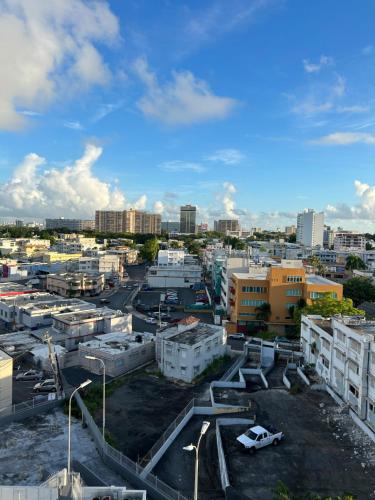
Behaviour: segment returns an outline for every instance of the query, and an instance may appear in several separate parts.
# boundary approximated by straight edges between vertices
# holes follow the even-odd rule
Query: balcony
[[[234,295],[235,295],[235,288],[232,286],[230,286],[229,289],[231,294]]]
[[[230,299],[229,302],[230,306],[234,307],[235,305],[235,300],[234,299]]]

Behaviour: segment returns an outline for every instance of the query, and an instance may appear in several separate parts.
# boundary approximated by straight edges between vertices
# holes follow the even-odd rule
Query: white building
[[[200,323],[199,319],[190,316],[182,320],[176,325],[170,328],[165,329],[157,334],[157,358],[160,370],[167,377],[184,381],[190,383],[212,363],[215,359],[224,355],[226,351],[226,335],[224,327],[204,323]]]
[[[364,235],[352,232],[336,232],[334,239],[334,250],[340,252],[344,251],[353,252],[358,252],[365,251],[366,247],[366,239]]]
[[[12,387],[13,365],[13,360],[8,354],[3,351],[0,351],[0,409],[6,408],[12,405]]]
[[[301,331],[301,341],[306,363],[314,363],[316,371],[335,392],[356,412],[359,417],[375,430],[375,322],[353,317],[336,317],[329,319],[325,319],[320,316],[302,316]]]
[[[323,246],[324,220],[324,212],[317,213],[312,209],[308,209],[303,212],[298,214],[297,219],[297,234],[296,238],[297,242],[305,246],[312,247],[319,246]]]
[[[237,257],[227,256],[221,268],[221,296],[220,301],[223,308],[228,314],[230,313],[229,292],[229,284],[233,273],[238,272],[247,272],[249,269],[249,261],[248,257]]]
[[[184,265],[178,266],[172,265],[170,266],[166,265],[164,266],[152,266],[148,268],[147,279],[148,285],[152,288],[163,288],[172,287],[189,288],[195,283],[202,281],[202,267],[199,265]]]
[[[75,350],[80,342],[86,342],[96,335],[114,332],[132,333],[132,315],[117,311],[105,307],[103,308],[93,309],[81,311],[70,312],[53,316],[53,330],[51,334],[54,339],[68,350]]]
[[[87,342],[79,343],[79,355],[80,365],[87,370],[97,374],[102,374],[102,364],[100,361],[87,359],[86,356],[93,356],[102,360],[105,364],[107,375],[115,377],[130,371],[155,359],[155,339],[154,335],[147,333],[125,333],[114,332],[95,336]]]
[[[174,250],[168,249],[166,250],[159,250],[158,254],[158,258],[157,262],[158,266],[171,266],[184,265],[185,253],[183,250]]]
[[[121,255],[115,254],[109,254],[105,254],[99,255],[96,257],[83,257],[79,259],[78,264],[78,271],[80,272],[95,273],[104,274],[106,278],[108,278],[119,273],[122,277],[123,269],[123,259]]]

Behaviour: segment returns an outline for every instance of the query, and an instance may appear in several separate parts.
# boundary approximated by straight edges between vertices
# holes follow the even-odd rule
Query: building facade
[[[156,349],[159,368],[166,377],[179,380],[190,383],[197,377],[217,358],[223,356],[226,352],[226,335],[224,327],[201,323],[197,318],[191,317],[187,317],[179,322],[176,326],[167,329],[157,334],[157,344]]]
[[[3,410],[7,408],[12,406],[12,392],[13,370],[13,358],[3,351],[0,351],[0,409]]]
[[[335,235],[333,244],[334,246],[334,250],[338,252],[346,251],[351,252],[361,252],[366,250],[366,237],[362,234],[351,232],[337,232]]]
[[[323,246],[324,220],[324,212],[317,213],[312,209],[308,209],[303,212],[298,214],[297,219],[297,226],[296,241],[301,244],[308,247]]]
[[[62,217],[57,219],[45,219],[45,225],[46,229],[58,229],[65,228],[72,231],[78,232],[88,230],[95,230],[95,220],[75,219],[66,219]]]
[[[184,234],[195,234],[197,231],[196,218],[196,214],[197,210],[195,206],[190,205],[180,206],[180,232]]]
[[[286,327],[294,325],[292,309],[297,306],[300,299],[304,300],[306,304],[312,304],[313,300],[321,298],[327,294],[338,300],[342,300],[343,292],[343,286],[320,276],[307,274],[300,261],[281,261],[281,266],[261,267],[250,267],[248,273],[234,273],[231,280],[229,301],[231,306],[230,317],[231,321],[227,327],[232,331],[247,331],[247,327],[262,322],[268,324],[270,328],[284,332]],[[269,313],[265,316],[260,313],[259,308],[265,304],[269,304]]]
[[[214,223],[214,231],[221,232],[219,233],[227,234],[227,230],[228,231],[230,232],[235,231],[235,232],[240,230],[239,220],[237,219],[229,219],[225,220],[215,220]]]
[[[95,216],[95,229],[101,232],[124,233],[145,234],[161,234],[161,215],[132,209],[128,210],[118,211],[109,211],[97,210]]]
[[[319,316],[302,316],[301,329],[301,342],[306,363],[313,364],[317,373],[321,376],[328,386],[346,402],[361,419],[375,431],[375,321],[360,320],[356,317],[337,317],[326,319]]]
[[[104,274],[65,273],[64,273],[62,274],[50,274],[47,276],[46,287],[48,291],[56,293],[64,297],[96,296],[104,290],[105,280]]]

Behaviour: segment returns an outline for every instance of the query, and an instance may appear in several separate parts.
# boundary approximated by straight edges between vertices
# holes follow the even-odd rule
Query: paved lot
[[[285,390],[272,389],[251,394],[256,407],[258,424],[271,424],[285,433],[287,439],[278,447],[268,447],[257,451],[254,455],[250,455],[236,445],[236,437],[244,431],[247,427],[224,427],[222,433],[228,467],[232,484],[239,492],[254,500],[272,500],[273,490],[279,480],[285,483],[295,495],[301,495],[312,492],[322,495],[338,495],[349,491],[358,496],[359,500],[375,498],[375,447],[351,421],[350,417],[339,415],[337,408],[327,394],[309,390],[297,395],[291,395]]]

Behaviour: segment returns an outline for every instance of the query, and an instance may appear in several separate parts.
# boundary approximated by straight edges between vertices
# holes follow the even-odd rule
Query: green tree
[[[291,234],[287,239],[288,242],[291,243],[295,243],[296,241],[296,234]]]
[[[322,264],[320,260],[317,256],[313,255],[308,260],[310,265],[314,268],[314,272],[319,275],[320,275],[324,274],[325,270],[325,266]]]
[[[371,250],[373,247],[371,243],[370,242],[366,242],[366,251]]]
[[[179,243],[176,241],[171,241],[170,245],[169,245],[171,249],[176,249],[180,248]]]
[[[291,493],[287,485],[285,485],[282,481],[278,481],[277,485],[273,492],[274,493],[273,500],[355,500],[357,497],[351,493],[344,493],[343,495],[333,496],[321,496],[317,494],[309,492],[301,495],[295,495]]]
[[[157,238],[152,238],[154,239],[148,239],[143,245],[140,252],[143,259],[148,262],[154,262],[156,258],[159,248],[159,244]]]
[[[314,300],[312,304],[300,309],[295,307],[294,314],[294,319],[297,324],[299,324],[301,319],[302,314],[320,315],[327,318],[336,315],[354,316],[356,315],[363,316],[365,315],[364,311],[358,309],[353,306],[353,301],[349,298],[345,298],[341,301],[331,297],[330,293],[327,293],[321,298]]]
[[[346,260],[346,269],[349,270],[361,270],[366,269],[366,266],[362,259],[358,256],[354,255],[349,255]]]
[[[256,319],[262,321],[267,322],[269,319],[271,315],[271,306],[270,304],[266,302],[259,306],[255,309],[256,313]]]
[[[375,287],[372,282],[372,278],[362,277],[353,277],[345,283],[343,288],[344,292],[344,296],[352,300],[354,305],[357,306],[361,303],[365,301],[375,301]]]

